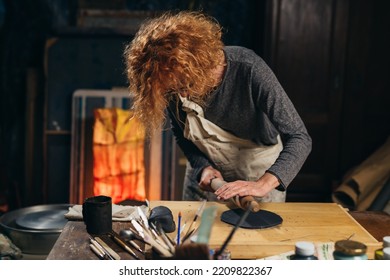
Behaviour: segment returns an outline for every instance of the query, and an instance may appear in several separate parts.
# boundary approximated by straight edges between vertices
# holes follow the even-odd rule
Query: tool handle
[[[110,235],[119,246],[126,251],[136,259],[140,259],[139,258],[132,249],[128,246],[127,246],[126,242],[122,240],[122,239],[116,232],[112,231],[110,234]]]
[[[245,210],[249,209],[253,212],[257,212],[260,210],[260,206],[253,196],[245,196],[241,197],[237,198],[239,199],[231,198],[232,202],[239,207]],[[214,178],[211,182],[211,188],[215,191],[227,183],[223,180],[218,178]]]
[[[94,239],[100,246],[103,250],[104,252],[109,254],[110,255],[116,260],[120,260],[122,258],[110,247],[99,237],[95,237]]]
[[[90,243],[90,248],[100,259],[104,259],[104,252],[102,253],[94,244]]]

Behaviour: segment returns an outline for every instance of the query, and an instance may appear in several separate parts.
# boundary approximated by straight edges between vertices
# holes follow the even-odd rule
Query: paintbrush
[[[150,224],[150,225],[155,232],[159,234],[159,235],[164,241],[166,245],[167,245],[170,252],[173,253],[175,252],[175,248],[171,240],[169,239],[167,235],[164,231],[161,226],[159,227],[158,227],[153,223]]]
[[[197,211],[191,223],[182,240],[182,242],[185,242],[191,235],[195,230],[193,230],[193,226],[194,226],[199,216],[200,217],[202,215],[204,208],[206,204],[207,200],[203,200],[201,204],[197,210]]]
[[[178,222],[177,233],[177,240],[176,245],[178,246],[180,245],[180,241],[181,227],[181,220],[182,216],[180,211],[178,214],[178,220],[177,224]]]
[[[159,235],[164,235],[171,245],[174,246],[176,245],[175,241],[171,239],[171,238],[164,230],[160,223],[156,223],[158,224],[153,224],[157,229],[157,231],[161,234]]]
[[[131,221],[134,227],[138,232],[141,237],[143,238],[144,242],[149,244],[150,245],[163,256],[166,257],[171,257],[173,254],[168,250],[170,249],[166,248],[159,243],[154,239],[149,231],[144,230],[144,226],[143,228],[140,223],[133,219]]]
[[[140,222],[139,223],[144,229],[151,237],[154,237],[155,241],[165,248],[169,250],[169,246],[166,243],[157,233],[154,229],[150,227],[149,222],[146,216],[139,206],[138,208],[137,206],[138,213],[140,218]]]
[[[150,229],[151,235],[152,236],[154,236],[157,243],[161,244],[163,247],[169,250],[170,250],[169,241],[168,242],[159,234],[151,227]]]
[[[140,219],[137,221],[139,225],[143,228],[144,238],[145,240],[145,236],[146,234],[148,235],[155,240],[155,242],[159,244],[166,249],[169,250],[169,246],[166,243],[153,229],[149,225],[149,223],[146,217],[142,212],[143,211],[139,211],[139,213]]]
[[[214,259],[218,259],[219,256],[223,253],[233,236],[236,231],[246,219],[248,215],[252,210],[249,206],[244,213],[240,218],[238,222],[237,222],[235,226],[232,230],[227,238],[220,249],[216,251],[214,255]]]
[[[142,223],[146,229],[147,230],[149,231],[149,224],[148,220],[146,216],[140,207],[137,207],[138,214],[142,222]]]

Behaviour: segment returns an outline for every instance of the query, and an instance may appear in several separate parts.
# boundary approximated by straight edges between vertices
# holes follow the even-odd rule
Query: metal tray
[[[5,214],[0,217],[0,231],[9,237],[16,246],[20,248],[23,253],[41,255],[48,254],[61,233],[67,221],[64,215],[72,205],[70,204],[50,204],[46,205],[40,205],[23,208],[11,211]]]

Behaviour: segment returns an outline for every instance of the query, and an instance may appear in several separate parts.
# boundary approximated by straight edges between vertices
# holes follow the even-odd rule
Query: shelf
[[[71,131],[65,130],[46,130],[45,133],[47,135],[71,135]]]

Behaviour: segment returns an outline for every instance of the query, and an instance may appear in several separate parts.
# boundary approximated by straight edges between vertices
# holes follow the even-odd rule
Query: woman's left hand
[[[258,197],[263,197],[276,188],[280,184],[277,177],[270,173],[266,172],[259,180],[255,181],[247,181],[239,180],[232,182],[227,183],[218,189],[215,193],[218,199],[222,200],[226,200],[236,196],[249,196],[247,195]]]
[[[223,180],[223,178],[220,172],[216,169],[210,166],[207,167],[203,169],[199,184],[200,188],[204,191],[213,192],[215,191],[211,188],[211,181],[216,178]]]

